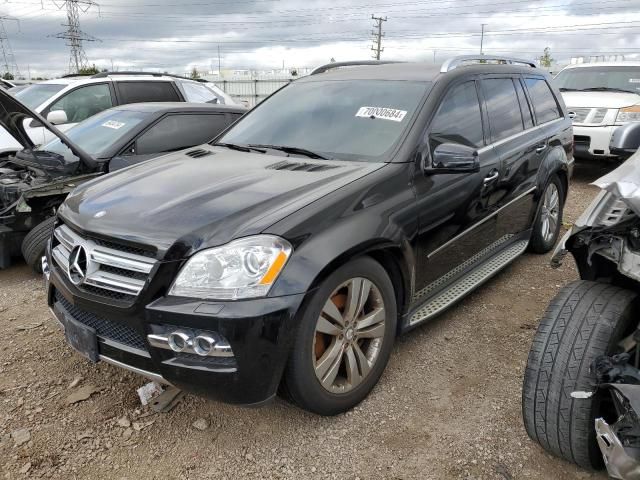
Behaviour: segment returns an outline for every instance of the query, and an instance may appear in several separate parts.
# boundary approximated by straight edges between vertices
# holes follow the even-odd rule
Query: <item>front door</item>
[[[420,292],[438,279],[494,243],[496,239],[496,218],[492,215],[496,208],[495,190],[500,180],[500,159],[488,142],[483,110],[479,98],[478,83],[474,80],[467,80],[452,86],[446,94],[429,126],[425,143],[427,162],[432,157],[434,149],[441,143],[458,143],[477,148],[480,167],[479,172],[451,173],[425,173],[419,168],[414,178],[418,207],[420,228],[416,246],[415,301],[421,301]]]

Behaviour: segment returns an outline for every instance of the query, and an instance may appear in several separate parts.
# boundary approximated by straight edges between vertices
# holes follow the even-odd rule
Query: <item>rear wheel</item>
[[[547,253],[554,247],[558,239],[561,227],[562,221],[564,201],[564,193],[562,183],[557,175],[553,175],[546,186],[539,203],[537,215],[534,224],[529,246],[529,250],[535,253]]]
[[[50,217],[34,227],[25,237],[23,241],[21,250],[26,263],[37,273],[42,273],[42,267],[41,260],[45,253],[46,244],[52,233],[55,217]]]
[[[523,386],[522,407],[524,423],[529,436],[549,452],[587,469],[598,469],[603,467],[603,460],[597,442],[594,422],[597,417],[603,417],[608,421],[616,419],[607,416],[612,412],[608,392],[600,390],[589,399],[575,399],[570,394],[575,391],[593,391],[596,380],[589,368],[598,356],[614,354],[623,350],[617,343],[634,331],[638,323],[635,292],[607,284],[580,280],[567,286],[551,301],[535,335],[528,359]]]
[[[388,361],[396,330],[396,310],[394,290],[386,271],[372,259],[364,257],[348,263],[326,278],[307,303],[303,319],[299,326],[294,347],[285,374],[285,386],[291,399],[304,409],[323,415],[334,415],[348,410],[363,400],[377,383]]]

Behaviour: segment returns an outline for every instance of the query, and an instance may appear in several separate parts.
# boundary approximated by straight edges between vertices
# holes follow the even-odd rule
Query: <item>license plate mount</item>
[[[70,346],[80,354],[92,362],[96,364],[99,360],[97,335],[94,329],[79,322],[68,315],[63,314],[61,320],[63,324],[65,333],[65,337]]]

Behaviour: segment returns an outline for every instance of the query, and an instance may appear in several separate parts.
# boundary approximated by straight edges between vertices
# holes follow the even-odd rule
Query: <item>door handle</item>
[[[499,171],[497,170],[493,170],[484,178],[483,183],[485,186],[491,183],[496,180],[499,176]]]
[[[537,154],[538,153],[541,153],[547,149],[547,145],[546,143],[544,144],[538,145],[535,150]]]

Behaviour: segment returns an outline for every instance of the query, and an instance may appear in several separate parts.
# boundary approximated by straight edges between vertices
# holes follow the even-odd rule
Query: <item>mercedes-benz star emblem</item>
[[[77,245],[71,252],[68,262],[68,276],[72,283],[77,286],[81,285],[84,281],[86,277],[88,264],[88,258],[86,250],[82,245]]]

